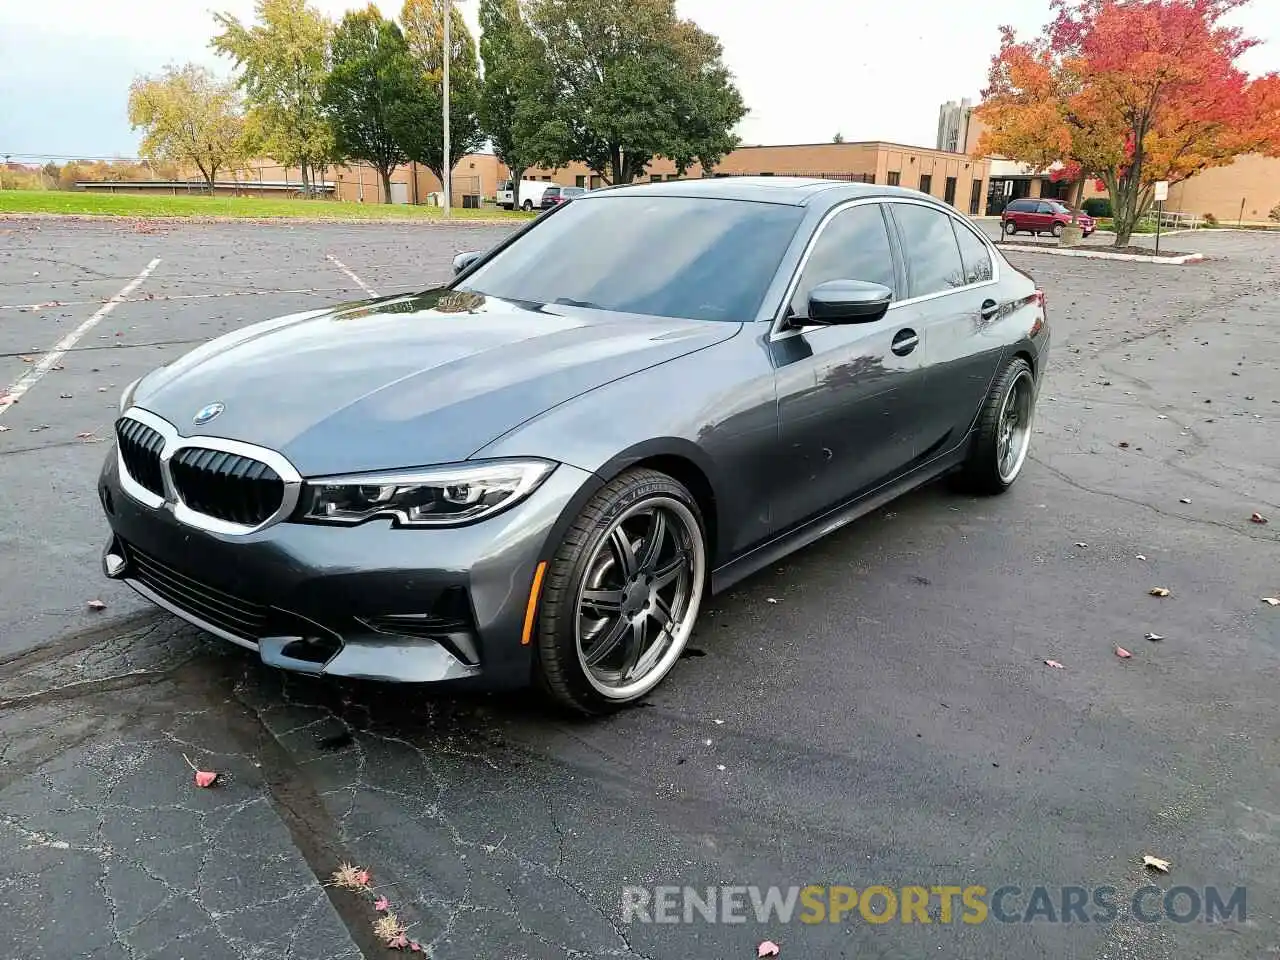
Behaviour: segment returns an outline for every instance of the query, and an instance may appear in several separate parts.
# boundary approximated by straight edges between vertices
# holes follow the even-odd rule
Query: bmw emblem
[[[214,402],[207,405],[197,412],[193,419],[193,423],[198,426],[206,424],[213,420],[223,412],[225,408],[224,404],[220,402]]]

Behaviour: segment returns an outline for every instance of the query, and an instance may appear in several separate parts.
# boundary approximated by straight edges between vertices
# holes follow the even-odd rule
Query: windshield
[[[707,320],[753,321],[802,216],[804,208],[759,202],[667,196],[595,196],[565,205],[535,226],[454,288],[463,291],[528,302],[569,304],[612,311]]]

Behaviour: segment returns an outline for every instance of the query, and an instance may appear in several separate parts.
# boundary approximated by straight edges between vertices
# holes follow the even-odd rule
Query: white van
[[[540,207],[544,193],[548,187],[558,186],[551,181],[521,180],[519,187],[519,198],[521,210],[531,211]],[[514,208],[511,180],[503,180],[498,182],[497,203],[504,208],[509,210]]]

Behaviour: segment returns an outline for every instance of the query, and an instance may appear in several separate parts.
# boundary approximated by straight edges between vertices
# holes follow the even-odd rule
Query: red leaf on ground
[[[213,771],[208,771],[196,770],[194,773],[194,781],[197,786],[201,788],[208,788],[214,785],[219,775]]]
[[[1132,657],[1132,654],[1127,650],[1122,647],[1117,646],[1115,650],[1116,656],[1122,659],[1127,659]]]
[[[1058,669],[1065,669],[1065,666],[1059,662],[1055,660],[1050,659],[1046,659],[1044,662],[1047,666]]]
[[[104,610],[106,607],[106,603],[99,599],[95,599],[87,601],[87,606],[89,610],[97,612]]]
[[[358,870],[355,876],[356,882],[362,886],[368,887],[372,879],[369,870]]]
[[[409,949],[413,952],[422,952],[423,950],[420,944],[416,941],[409,941]]]
[[[374,910],[381,912],[389,909],[389,900],[384,896],[379,896],[374,903]]]
[[[409,947],[409,941],[407,937],[404,933],[400,933],[388,940],[387,946],[392,949],[403,949]]]
[[[1264,524],[1268,523],[1268,519],[1262,515],[1256,512],[1251,515],[1250,521],[1256,524]]]
[[[780,948],[774,941],[767,940],[759,943],[757,954],[758,958],[779,956]]]

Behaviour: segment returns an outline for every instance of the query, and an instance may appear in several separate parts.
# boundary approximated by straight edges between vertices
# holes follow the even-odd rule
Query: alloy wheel
[[[687,506],[672,497],[658,496],[634,504],[610,524],[585,566],[585,575],[577,593],[575,636],[578,655],[586,679],[597,692],[610,699],[627,700],[641,695],[660,681],[681,654],[694,625],[706,576],[705,548],[697,521]]]
[[[1001,481],[1006,485],[1012,483],[1020,471],[1027,455],[1030,441],[1034,411],[1034,384],[1030,372],[1024,369],[1014,380],[1007,391],[1001,407],[997,430],[996,445],[997,469]]]

